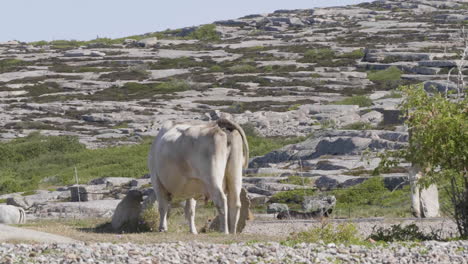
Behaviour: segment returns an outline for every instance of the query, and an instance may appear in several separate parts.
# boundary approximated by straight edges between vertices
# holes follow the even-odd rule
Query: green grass
[[[317,194],[317,190],[313,189],[299,189],[295,190],[283,191],[275,193],[270,199],[269,202],[274,203],[285,203],[289,205],[294,205],[291,207],[296,207],[302,203],[304,199],[304,196],[312,196]]]
[[[372,217],[377,216],[400,217],[406,217],[411,215],[410,194],[409,186],[406,186],[402,189],[391,191],[385,188],[383,178],[381,177],[373,177],[360,184],[344,189],[339,189],[326,192],[329,194],[335,195],[337,202],[335,209],[335,217]]]
[[[345,223],[336,225],[330,224],[325,224],[324,226],[312,228],[306,231],[291,234],[286,240],[281,243],[285,245],[292,246],[301,243],[318,243],[321,241],[326,244],[332,243],[339,244],[363,244],[363,239],[359,235],[357,227],[351,223]]]
[[[296,175],[290,175],[292,176],[288,176],[288,178],[284,180],[280,180],[279,182],[281,183],[299,185],[309,185],[312,183],[311,179],[307,177],[303,177]]]
[[[140,177],[148,172],[146,161],[152,139],[145,139],[141,143],[133,145],[119,146],[96,149],[87,149],[76,137],[66,136],[43,136],[38,133],[33,133],[23,138],[18,138],[8,142],[0,142],[0,194],[15,192],[35,190],[39,187],[43,188],[74,183],[74,167],[76,166],[81,184],[93,179],[103,177]],[[251,156],[265,154],[284,145],[301,141],[304,138],[264,138],[247,130]],[[124,127],[123,123],[117,126]]]
[[[3,59],[1,60],[0,61],[0,73],[2,73],[20,70],[22,66],[32,65],[31,64],[31,62],[29,62],[17,59]]]
[[[397,67],[393,66],[390,67],[384,70],[376,71],[371,71],[367,73],[367,76],[369,80],[378,85],[380,89],[388,90],[395,89],[400,84],[402,80],[401,78],[402,72]]]
[[[333,102],[332,104],[341,105],[357,105],[360,107],[367,107],[372,106],[372,101],[369,97],[361,95],[356,95],[358,96],[354,96],[346,98],[340,101]]]
[[[146,160],[151,140],[146,140],[136,145],[111,147],[100,149],[86,149],[75,137],[63,136],[56,137],[52,136],[42,136],[35,133],[23,138],[18,138],[6,143],[0,143],[0,194],[12,192],[35,190],[39,187],[45,187],[53,185],[70,184],[74,182],[74,166],[77,167],[80,182],[84,183],[99,177],[140,177],[147,173]],[[47,185],[43,182],[47,178]]]

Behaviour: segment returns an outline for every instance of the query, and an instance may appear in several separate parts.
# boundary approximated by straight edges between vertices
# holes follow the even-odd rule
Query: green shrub
[[[316,194],[316,190],[314,189],[297,189],[295,190],[283,191],[275,193],[270,199],[269,202],[272,203],[279,203],[296,204],[300,204],[304,201],[304,196],[312,196]]]
[[[372,106],[372,101],[369,97],[361,95],[356,95],[358,96],[354,96],[346,98],[340,101],[333,102],[333,104],[342,105],[357,105],[360,107],[367,107]]]
[[[416,224],[411,224],[404,226],[400,224],[396,224],[388,228],[381,227],[375,228],[374,226],[372,234],[368,237],[376,241],[394,242],[397,241],[417,241],[438,240],[438,241],[442,240],[441,235],[433,230],[431,233],[427,234],[423,233]]]
[[[317,243],[321,241],[326,244],[330,243],[341,244],[358,244],[363,242],[358,233],[357,227],[351,223],[345,223],[343,224],[339,224],[335,226],[331,224],[326,224],[325,226],[321,227],[312,228],[306,231],[297,233],[290,235],[286,241],[282,243],[289,246],[293,246],[300,243]]]
[[[7,199],[0,199],[0,204],[5,204],[7,201]]]
[[[198,27],[194,32],[191,33],[189,37],[200,40],[205,41],[217,41],[221,39],[220,36],[216,30],[216,25],[212,24],[209,24]]]

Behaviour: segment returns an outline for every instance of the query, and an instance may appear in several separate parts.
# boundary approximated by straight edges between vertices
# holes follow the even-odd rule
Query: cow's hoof
[[[167,232],[167,229],[160,228],[159,231],[160,232]]]

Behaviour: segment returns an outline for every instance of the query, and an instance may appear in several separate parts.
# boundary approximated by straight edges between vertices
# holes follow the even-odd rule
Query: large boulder
[[[14,194],[14,195],[8,198],[7,199],[6,201],[7,205],[10,205],[22,208],[26,210],[30,208],[31,206],[31,205],[28,200],[24,197],[20,195],[16,194]]]
[[[152,47],[158,44],[158,39],[155,37],[150,37],[152,38],[147,38],[137,41],[137,45],[141,47]]]
[[[329,196],[305,196],[303,201],[302,204],[302,209],[306,212],[313,213],[317,215],[324,216],[329,216],[332,212],[336,204],[336,200],[335,196],[331,195]]]
[[[250,210],[250,201],[248,197],[247,192],[243,187],[240,194],[241,206],[237,228],[236,233],[241,233],[245,227],[246,225],[246,221],[249,220],[253,220],[253,215]],[[208,222],[208,228],[206,229],[213,231],[221,231],[220,228],[220,219],[218,214],[212,221]]]
[[[110,193],[110,190],[105,190],[106,186],[102,184],[100,185],[87,185],[81,186],[75,185],[70,187],[70,192],[71,196],[70,198],[71,202],[77,202],[88,201],[99,200],[103,199],[105,195]]]
[[[287,204],[279,203],[271,203],[273,204],[269,204],[267,208],[267,213],[279,213],[285,211],[289,211],[289,208]]]

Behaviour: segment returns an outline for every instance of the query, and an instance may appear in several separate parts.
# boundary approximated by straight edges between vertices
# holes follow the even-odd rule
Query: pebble
[[[69,263],[73,262],[92,263],[147,263],[151,264],[162,263],[296,263],[400,263],[467,263],[468,257],[468,241],[461,241],[441,242],[433,241],[409,244],[397,243],[390,243],[384,246],[380,245],[376,246],[329,244],[317,251],[320,245],[303,243],[293,247],[285,246],[275,242],[249,244],[243,243],[225,244],[211,244],[194,241],[186,242],[151,244],[134,244],[130,243],[120,244],[98,243],[52,244],[0,244],[0,263]],[[360,252],[365,254],[356,254]]]

